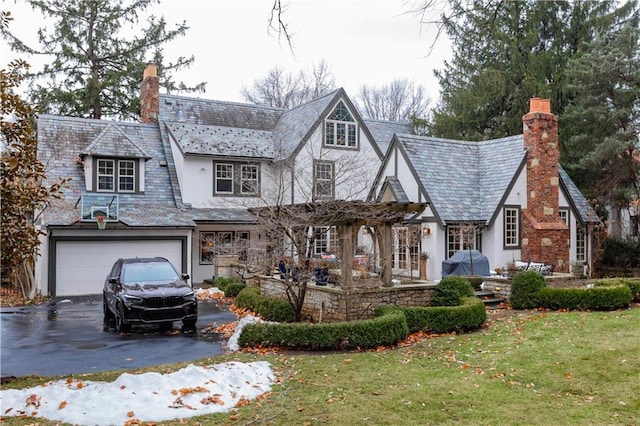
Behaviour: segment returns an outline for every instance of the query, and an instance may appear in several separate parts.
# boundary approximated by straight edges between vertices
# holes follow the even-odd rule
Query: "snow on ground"
[[[54,381],[32,388],[16,390],[12,389],[0,391],[0,415],[5,416],[25,415],[80,425],[115,425],[138,420],[142,422],[163,421],[215,413],[227,412],[243,401],[253,399],[270,390],[275,378],[269,363],[264,361],[249,363],[231,362],[204,367],[190,365],[178,371],[166,374],[154,373],[134,374],[124,373],[112,382],[95,382],[72,379]]]
[[[164,374],[156,373],[132,374],[124,373],[113,382],[95,382],[72,379],[54,381],[32,388],[16,390],[12,389],[0,391],[0,416],[22,416],[43,417],[53,421],[59,421],[80,425],[95,425],[136,424],[135,420],[142,422],[164,421],[214,413],[227,412],[244,401],[253,399],[270,390],[275,378],[268,362],[243,363],[229,362],[205,367],[189,366],[173,373]],[[247,315],[239,320],[227,345],[230,351],[239,351],[238,338],[245,324],[263,321],[255,316]],[[197,298],[201,300],[221,299],[225,295],[218,288],[196,289]]]

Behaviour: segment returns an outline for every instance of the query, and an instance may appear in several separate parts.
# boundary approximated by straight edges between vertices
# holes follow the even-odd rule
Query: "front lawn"
[[[186,419],[183,424],[243,424],[306,425],[325,424],[340,425],[373,424],[377,425],[426,424],[526,424],[531,425],[640,424],[640,308],[608,312],[531,312],[488,321],[488,328],[473,333],[432,337],[399,348],[360,352],[336,353],[238,354],[204,360],[198,364],[204,365],[233,360],[244,361],[267,360],[272,363],[281,380],[270,395],[229,413]],[[24,420],[5,418],[6,425],[33,424],[34,419]],[[101,373],[98,380],[113,380],[118,373]],[[34,384],[33,378],[10,385]],[[93,375],[87,375],[83,380],[92,380]]]

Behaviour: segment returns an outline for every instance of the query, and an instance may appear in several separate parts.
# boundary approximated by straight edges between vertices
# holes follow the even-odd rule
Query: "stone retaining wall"
[[[373,317],[374,309],[380,306],[426,306],[430,305],[435,284],[403,284],[393,287],[357,288],[346,290],[339,287],[327,286],[320,286],[310,283],[307,287],[303,311],[303,319],[315,322],[332,322],[364,319]],[[282,280],[265,276],[259,276],[248,281],[249,285],[259,286],[263,295],[282,299],[286,299],[286,283]]]

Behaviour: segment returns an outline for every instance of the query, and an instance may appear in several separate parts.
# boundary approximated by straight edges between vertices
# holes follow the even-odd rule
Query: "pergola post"
[[[392,224],[386,221],[382,226],[382,231],[380,249],[380,254],[382,262],[382,272],[381,276],[382,286],[387,287],[391,287],[392,269],[392,251],[393,243]]]
[[[342,261],[341,266],[341,286],[345,288],[352,288],[352,273],[353,251],[353,225],[347,224],[340,227],[340,230],[342,242],[342,253],[341,257]]]

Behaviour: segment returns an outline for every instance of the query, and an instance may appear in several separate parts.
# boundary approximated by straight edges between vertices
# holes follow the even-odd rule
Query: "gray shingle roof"
[[[183,154],[192,154],[257,158],[270,159],[274,157],[272,135],[271,131],[218,126],[193,124],[182,122],[165,122],[167,128],[177,143]]]
[[[469,142],[401,134],[396,136],[401,147],[406,154],[431,202],[431,206],[442,221],[489,221],[493,215],[522,162],[525,154],[522,143],[522,136],[511,137],[488,141]]]
[[[113,123],[109,123],[95,138],[86,148],[82,150],[81,155],[88,155],[114,157],[127,158],[152,158],[139,148],[139,143],[137,143],[119,127]]]
[[[185,226],[190,227],[195,225],[188,214],[177,208],[173,197],[168,170],[159,163],[166,160],[157,124],[119,123],[102,120],[41,115],[38,120],[39,157],[47,166],[47,178],[51,181],[61,177],[71,179],[60,200],[55,200],[43,215],[43,222],[49,225],[70,225],[80,220],[80,196],[86,192],[84,169],[77,161],[79,154],[92,152],[98,155],[107,155],[99,151],[93,151],[86,149],[97,140],[106,149],[108,140],[120,133],[128,142],[124,144],[132,148],[131,141],[135,141],[140,153],[144,153],[145,158],[150,158],[145,164],[145,193],[119,194],[120,220],[130,226]],[[110,151],[111,155],[121,151]]]
[[[414,133],[413,128],[410,123],[395,122],[389,121],[374,120],[366,119],[364,122],[384,156],[391,142],[393,135],[397,133],[410,134]]]
[[[404,190],[401,183],[397,177],[393,176],[386,176],[377,201],[379,202],[381,201],[380,196],[383,194],[385,187],[389,187],[391,190],[395,198],[395,201],[401,203],[409,203],[410,201]]]

